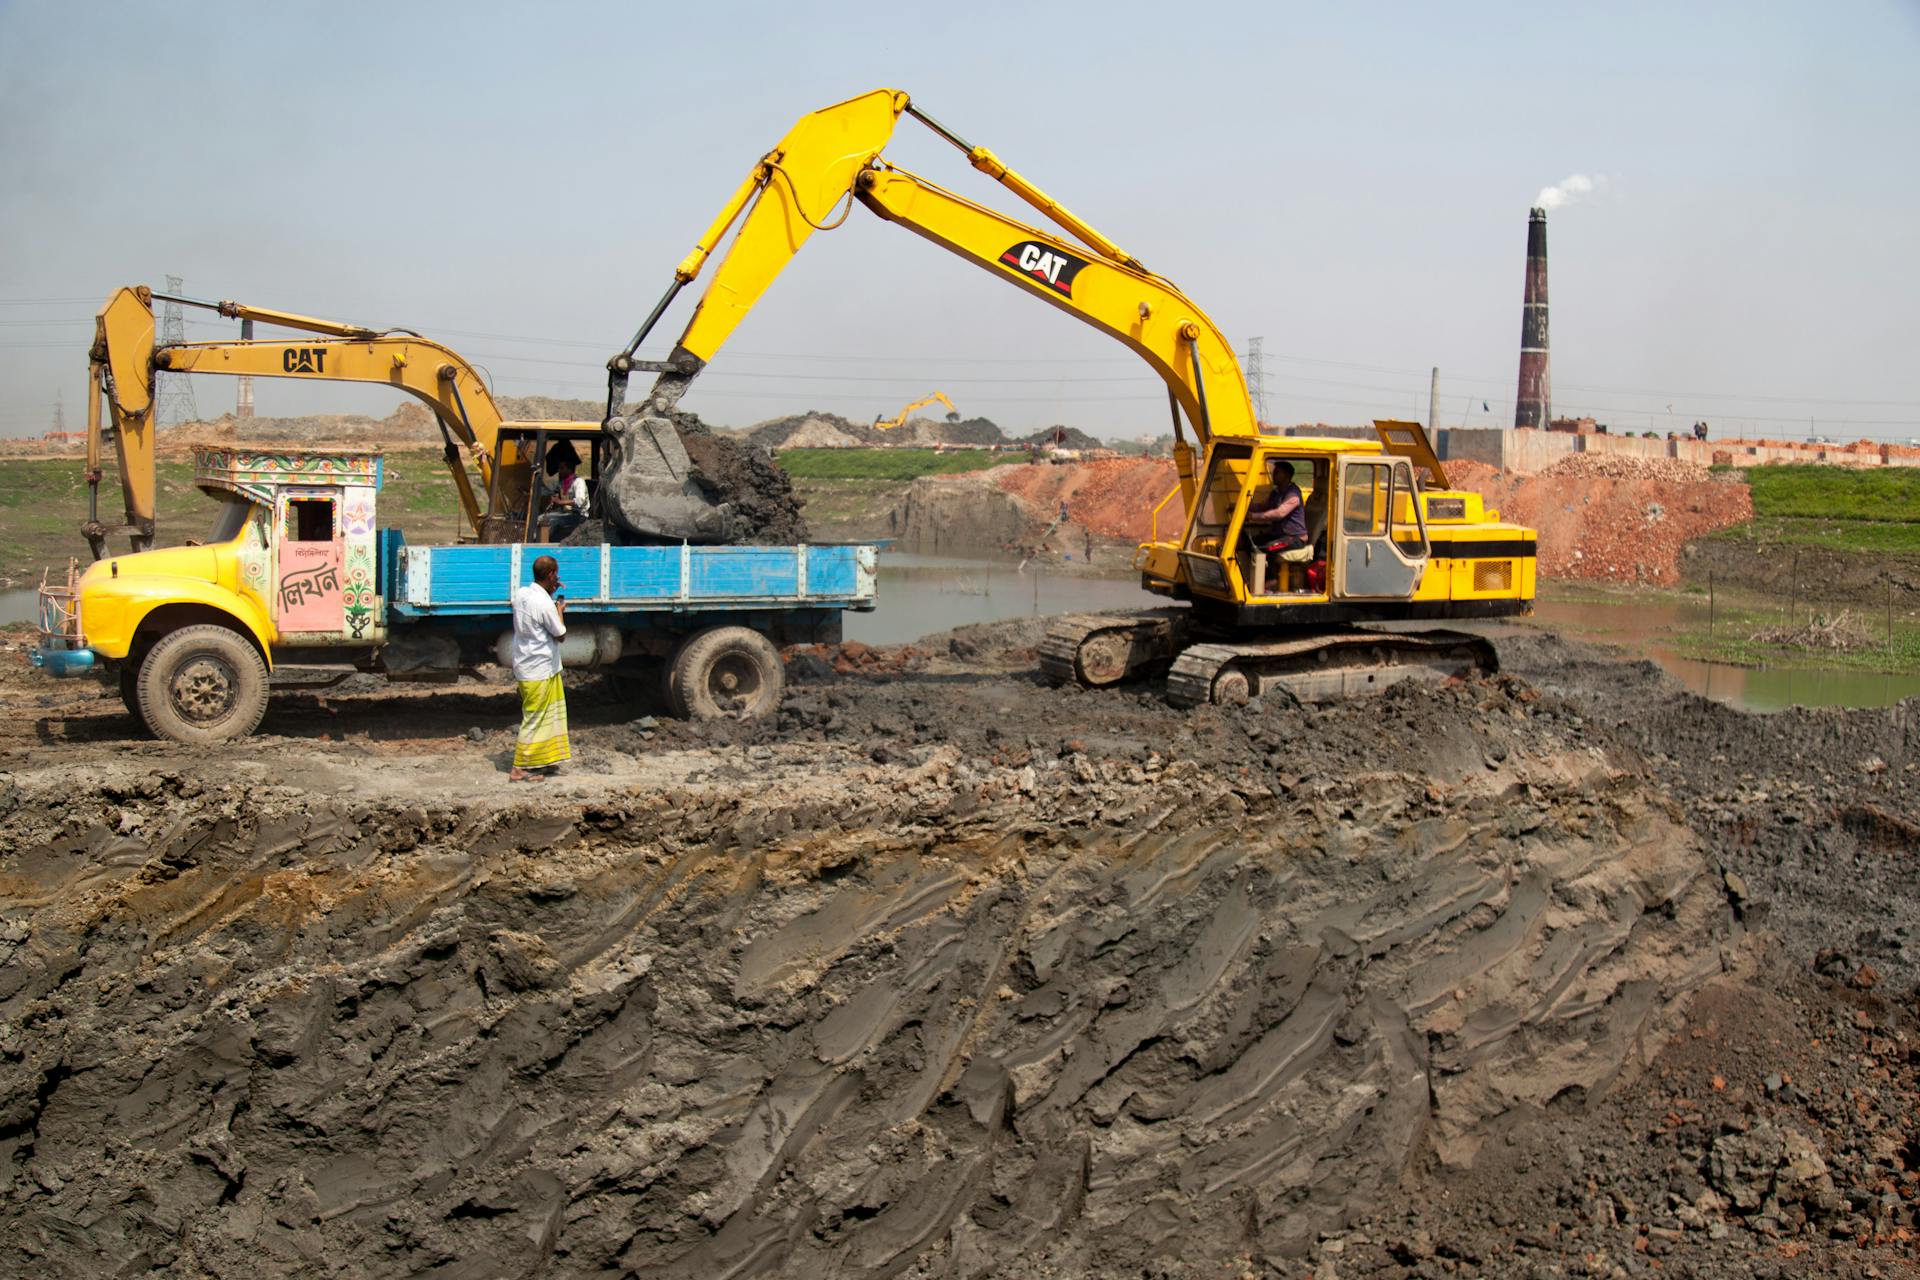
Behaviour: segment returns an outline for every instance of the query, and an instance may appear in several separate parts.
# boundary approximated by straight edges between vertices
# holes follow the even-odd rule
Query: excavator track
[[[1493,644],[1479,636],[1443,631],[1392,633],[1351,629],[1280,640],[1246,643],[1201,643],[1184,649],[1168,672],[1166,697],[1175,706],[1191,707],[1209,703],[1232,704],[1281,690],[1303,704],[1371,695],[1407,678],[1438,678],[1499,669]]]
[[[1063,616],[1054,620],[1038,650],[1041,673],[1053,681],[1095,687],[1117,683],[1159,663],[1172,660],[1186,640],[1189,612],[1179,607],[1138,612]]]

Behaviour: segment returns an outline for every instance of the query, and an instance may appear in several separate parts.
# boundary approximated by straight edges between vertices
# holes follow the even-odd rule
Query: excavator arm
[[[127,532],[136,551],[152,545],[155,517],[155,470],[154,375],[169,372],[380,383],[405,392],[427,404],[441,425],[446,457],[466,518],[478,534],[485,514],[466,466],[468,451],[476,455],[483,492],[490,487],[502,416],[479,374],[458,353],[415,334],[388,332],[225,301],[216,303],[158,295],[140,287],[118,289],[96,316],[96,336],[91,355],[87,477],[90,489],[90,519],[83,528],[96,558],[103,557],[108,534]],[[224,316],[322,335],[316,339],[188,343],[156,348],[152,302],[155,297],[219,311]],[[104,431],[103,402],[116,446],[126,514],[125,525],[108,527],[99,521],[98,499]]]
[[[625,441],[623,453],[640,452],[659,430],[646,424],[675,403],[814,231],[837,228],[855,200],[875,214],[914,232],[1122,342],[1140,356],[1166,385],[1173,408],[1175,452],[1184,500],[1193,506],[1196,460],[1213,438],[1258,435],[1258,425],[1236,357],[1218,326],[1176,288],[980,146],[973,146],[913,107],[903,91],[880,89],[807,115],[761,159],[676,271],[673,283],[624,351],[609,361],[608,432]],[[1073,239],[1035,228],[884,162],[881,155],[902,113],[911,115],[967,155],[972,166],[997,180]],[[699,274],[706,260],[737,221],[739,230],[667,361],[638,362],[633,355],[681,289]],[[661,374],[639,414],[643,430],[619,415],[629,373],[637,369]],[[1181,431],[1182,414],[1195,431],[1191,447]]]
[[[926,396],[911,402],[892,418],[876,417],[873,427],[880,430],[891,430],[902,426],[915,411],[937,402],[944,405],[947,410],[947,417],[950,422],[957,422],[959,418],[958,411],[950,398],[942,392],[935,391]]]

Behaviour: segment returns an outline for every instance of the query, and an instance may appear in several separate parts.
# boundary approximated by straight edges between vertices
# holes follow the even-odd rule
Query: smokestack
[[[1536,207],[1530,210],[1518,385],[1514,426],[1546,429],[1551,416],[1549,359],[1546,212],[1544,208]]]
[[[242,375],[238,381],[236,412],[236,418],[247,419],[254,417],[254,398],[251,375]],[[243,318],[241,324],[241,338],[244,342],[254,340],[254,321],[249,318]]]

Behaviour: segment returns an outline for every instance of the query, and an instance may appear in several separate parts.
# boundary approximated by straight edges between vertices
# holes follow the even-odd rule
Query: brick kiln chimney
[[[1551,417],[1548,318],[1546,210],[1538,207],[1530,209],[1518,385],[1514,426],[1545,429]]]

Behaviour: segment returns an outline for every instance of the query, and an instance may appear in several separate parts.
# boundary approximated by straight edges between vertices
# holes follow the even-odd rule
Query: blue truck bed
[[[380,533],[379,573],[392,616],[401,620],[508,613],[514,588],[532,581],[532,563],[540,554],[554,555],[571,611],[612,614],[730,609],[828,608],[867,611],[874,607],[877,548],[871,545],[725,546],[574,546],[538,544],[407,546],[396,529]]]

